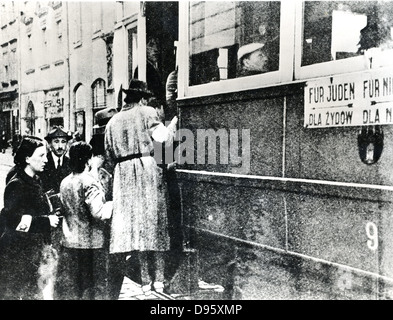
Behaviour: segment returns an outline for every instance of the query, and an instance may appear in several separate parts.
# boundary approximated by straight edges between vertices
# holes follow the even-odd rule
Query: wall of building
[[[28,115],[28,108],[29,102],[33,103],[36,119],[32,134],[44,137],[54,123],[61,124],[67,129],[68,108],[69,102],[67,80],[69,76],[67,61],[66,17],[64,6],[60,3],[55,3],[51,6],[38,2],[24,2],[21,8],[22,16],[20,33],[21,53],[20,60],[21,82],[21,90],[20,108],[22,133],[25,133],[28,126],[26,119]]]
[[[19,129],[18,122],[19,90],[20,90],[19,67],[18,63],[19,59],[20,51],[19,30],[20,24],[19,7],[20,3],[16,2],[4,2],[0,4],[0,44],[1,48],[0,57],[0,107],[2,112],[0,116],[0,130],[5,131],[6,133],[7,140],[11,139],[12,135]]]
[[[140,5],[139,7],[139,2],[125,2],[116,4],[116,22],[114,30],[113,55],[113,79],[114,95],[115,99],[114,104],[115,107],[120,107],[124,104],[123,100],[124,96],[121,91],[121,88],[128,88],[130,68],[129,61],[132,54],[129,48],[132,48],[132,44],[130,43],[128,38],[130,29],[131,31],[136,33],[137,31],[138,16]],[[136,52],[133,53],[135,56]]]
[[[7,49],[7,56],[0,56],[0,66],[3,71],[5,65],[10,65],[7,80],[4,72],[0,72],[1,81],[8,84],[7,88],[0,87],[0,94],[5,91],[3,98],[6,111],[3,115],[11,118],[0,122],[15,123],[21,126],[20,131],[24,133],[31,122],[35,123],[33,134],[44,137],[53,124],[62,124],[66,130],[77,131],[77,113],[82,112],[84,117],[85,140],[90,140],[94,123],[93,97],[94,91],[93,85],[98,81],[103,81],[106,89],[98,94],[106,97],[98,104],[99,108],[123,105],[121,88],[127,88],[130,75],[128,68],[129,56],[128,29],[132,28],[136,31],[137,19],[141,4],[135,1],[127,2],[83,2],[54,1],[50,2],[2,2],[1,28],[0,45]],[[27,119],[29,103],[34,106],[35,119]],[[11,47],[16,49],[11,52],[17,57],[11,61],[9,52]],[[11,107],[10,90],[14,99]],[[14,119],[13,113],[20,119]],[[16,111],[10,112],[13,107]]]
[[[21,130],[24,134],[30,120],[26,121],[28,102],[34,106],[35,120],[34,134],[44,137],[52,125],[61,123],[67,130],[76,131],[76,121],[75,112],[84,111],[86,139],[90,139],[94,123],[93,112],[93,84],[98,80],[105,82],[105,104],[100,104],[100,108],[111,105],[116,106],[119,89],[124,80],[119,81],[119,76],[115,76],[115,69],[122,70],[114,67],[115,55],[121,53],[112,45],[109,51],[107,44],[109,38],[117,44],[124,44],[124,34],[117,34],[117,39],[113,39],[117,19],[121,22],[125,16],[139,8],[136,2],[131,5],[122,5],[121,11],[116,13],[117,4],[109,2],[67,2],[55,1],[47,3],[29,1],[25,2],[2,2],[1,33],[1,45],[7,48],[7,56],[0,56],[0,64],[2,71],[5,65],[11,65],[6,80],[4,71],[0,72],[1,81],[8,84],[7,88],[0,87],[0,94],[4,91],[10,96],[9,91],[18,91],[18,95],[12,105],[19,111]],[[127,58],[127,49],[122,45],[124,49],[116,60],[117,65],[123,65]],[[13,53],[18,57],[10,62],[8,49],[15,46]],[[6,116],[13,115],[9,111]]]
[[[79,111],[85,111],[85,130],[87,142],[90,139],[94,123],[93,114],[93,95],[92,88],[93,84],[97,79],[101,79],[105,81],[106,106],[113,105],[114,101],[113,93],[108,86],[107,49],[105,40],[108,35],[113,33],[115,22],[115,7],[113,4],[104,2],[93,3],[87,2],[71,2],[67,4],[69,13],[70,33],[70,85],[72,97],[70,127],[72,131],[75,131],[75,119],[74,112]],[[75,100],[75,94],[79,95]]]

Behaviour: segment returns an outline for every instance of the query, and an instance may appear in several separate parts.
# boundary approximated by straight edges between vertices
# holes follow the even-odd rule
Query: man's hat
[[[104,127],[109,121],[112,117],[113,115],[117,113],[117,111],[115,108],[109,107],[99,111],[95,114],[96,125],[93,126],[93,129],[98,129]]]
[[[45,138],[45,140],[49,142],[53,139],[62,137],[68,139],[66,140],[70,140],[72,137],[69,133],[64,130],[61,126],[54,126],[49,132]]]
[[[237,55],[238,61],[246,55],[251,53],[264,47],[264,44],[262,43],[251,43],[240,47],[238,51]]]
[[[129,84],[129,88],[127,89],[122,89],[122,91],[128,95],[129,94],[138,93],[145,97],[149,97],[153,96],[153,93],[147,89],[147,84],[144,82],[140,80],[135,79],[131,79],[130,83]]]

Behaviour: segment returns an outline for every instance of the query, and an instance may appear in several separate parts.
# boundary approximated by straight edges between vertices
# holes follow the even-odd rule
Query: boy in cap
[[[106,125],[112,117],[113,115],[117,113],[117,109],[110,107],[105,108],[105,109],[98,111],[95,115],[96,124],[93,127],[93,135],[89,143],[93,148],[93,155],[96,156],[105,154],[104,145],[104,137],[105,129]]]
[[[92,147],[93,156],[92,167],[91,172],[96,179],[100,181],[105,191],[107,200],[112,200],[112,175],[107,172],[103,167],[105,160],[105,152],[104,143],[105,129],[106,125],[109,121],[117,112],[116,108],[109,107],[99,111],[95,115],[96,124],[93,127],[93,135],[89,143]]]

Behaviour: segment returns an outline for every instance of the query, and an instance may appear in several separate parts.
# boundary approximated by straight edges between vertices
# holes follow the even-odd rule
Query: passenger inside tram
[[[263,73],[268,71],[267,64],[268,58],[264,49],[265,44],[261,43],[250,43],[239,48],[238,53],[238,59],[241,67],[240,76],[246,76],[250,75]]]

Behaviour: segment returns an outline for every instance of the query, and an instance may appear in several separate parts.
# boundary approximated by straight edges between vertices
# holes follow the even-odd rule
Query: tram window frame
[[[273,71],[251,76],[247,76],[195,85],[189,85],[190,55],[189,56],[190,45],[189,36],[190,32],[189,17],[190,2],[179,2],[179,24],[180,28],[179,33],[179,41],[183,44],[178,51],[179,57],[178,92],[178,99],[196,96],[205,96],[215,94],[219,94],[271,86],[282,83],[293,81],[294,52],[295,46],[294,42],[295,36],[294,32],[295,18],[295,2],[291,1],[280,1],[280,26],[279,35],[280,39],[279,48],[279,67],[277,71]]]
[[[304,27],[305,19],[305,1],[296,2],[296,22],[295,29],[299,31],[295,35],[295,68],[294,72],[295,80],[303,80],[333,75],[364,71],[384,67],[388,67],[393,65],[393,59],[390,58],[393,52],[393,49],[383,51],[378,48],[374,48],[361,55],[335,60],[311,64],[302,66],[303,44]],[[338,3],[343,1],[334,1]]]

